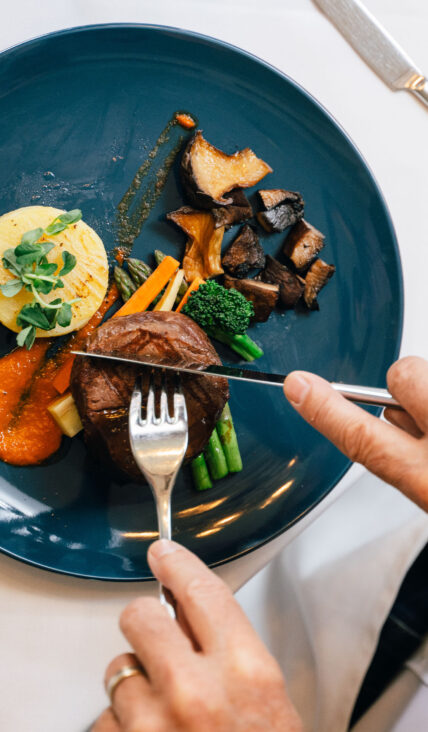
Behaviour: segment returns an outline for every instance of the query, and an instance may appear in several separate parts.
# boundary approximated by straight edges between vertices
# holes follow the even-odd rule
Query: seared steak
[[[100,460],[106,460],[109,456],[118,468],[133,478],[143,479],[133,457],[128,440],[128,411],[131,394],[140,367],[81,357],[76,357],[71,376],[71,389],[83,423],[86,442]],[[185,315],[172,312],[154,311],[114,318],[101,325],[89,338],[85,350],[103,353],[109,353],[185,367],[198,367],[222,363],[209,339],[196,323]],[[201,452],[209,438],[229,396],[227,380],[220,377],[198,377],[182,374],[182,385],[186,400],[189,423],[189,443],[185,458],[192,458]]]

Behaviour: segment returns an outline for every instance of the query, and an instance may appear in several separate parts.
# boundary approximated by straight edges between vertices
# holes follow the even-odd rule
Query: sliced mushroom
[[[242,293],[245,297],[253,303],[254,311],[253,321],[264,322],[268,319],[278,300],[279,294],[279,285],[262,282],[251,279],[238,279],[225,274],[223,285],[228,289],[235,289]]]
[[[179,226],[188,236],[185,253],[183,260],[183,267],[187,281],[191,282],[197,277],[205,279],[224,273],[221,264],[221,246],[225,227],[215,228],[214,220],[211,212],[196,210],[190,207],[183,207],[175,211],[167,214],[167,218]]]
[[[289,258],[298,272],[301,273],[305,271],[314,260],[323,247],[325,238],[323,234],[305,220],[301,219],[291,230],[286,238],[283,249],[284,254]]]
[[[233,201],[229,205],[211,209],[214,219],[216,228],[223,226],[227,228],[235,224],[241,223],[253,217],[253,210],[242,189],[236,188],[229,193],[230,197]]]
[[[257,193],[259,196],[264,209],[265,210],[269,210],[277,206],[281,203],[286,199],[290,192],[284,189],[259,189]]]
[[[259,242],[259,238],[253,229],[246,223],[240,231],[238,235],[228,248],[225,253],[222,259],[222,266],[235,276],[240,278],[245,277],[250,269],[259,268],[263,268],[265,264],[265,257],[263,249]]]
[[[181,165],[183,183],[193,202],[204,208],[209,208],[233,204],[233,197],[224,195],[236,187],[245,188],[255,185],[268,173],[273,169],[266,163],[255,155],[253,151],[248,148],[229,155],[218,149],[205,140],[201,131],[197,131],[189,143],[184,152]]]
[[[260,197],[267,210],[257,214],[257,218],[259,222],[268,233],[283,231],[287,227],[294,224],[302,218],[304,214],[304,200],[300,194],[292,191],[286,191],[282,189],[277,190],[263,191],[259,191]],[[279,203],[273,203],[276,199]]]
[[[279,296],[281,304],[286,308],[293,308],[302,295],[305,287],[305,280],[294,273],[282,264],[269,255],[267,255],[265,268],[261,273],[261,278],[263,282],[279,285]]]
[[[317,300],[317,296],[321,290],[333,275],[336,269],[334,265],[329,265],[321,259],[317,259],[311,265],[306,275],[305,282],[305,286],[303,298],[308,308],[312,310],[319,310],[319,305]]]

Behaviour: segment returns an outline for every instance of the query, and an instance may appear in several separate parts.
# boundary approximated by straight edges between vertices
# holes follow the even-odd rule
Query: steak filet
[[[109,457],[120,470],[133,478],[142,479],[141,473],[133,458],[128,437],[128,412],[131,395],[137,375],[142,370],[136,366],[76,357],[71,376],[71,388],[84,428],[85,441],[97,458],[104,461]],[[101,353],[107,353],[172,365],[195,368],[221,364],[219,357],[207,336],[194,321],[182,314],[171,312],[152,311],[114,318],[101,325],[87,340],[86,350]],[[189,440],[186,459],[192,458],[199,454],[206,444],[229,397],[228,381],[221,377],[192,376],[182,373],[181,381],[186,400],[189,424]]]

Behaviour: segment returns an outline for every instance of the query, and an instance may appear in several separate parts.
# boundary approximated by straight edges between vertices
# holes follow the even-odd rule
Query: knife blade
[[[282,387],[286,376],[285,374],[274,374],[266,372],[234,367],[219,366],[214,365],[199,369],[168,365],[110,354],[75,350],[70,352],[73,355],[106,360],[152,368],[158,368],[170,371],[200,376],[216,377],[220,376],[229,379]],[[330,382],[331,386],[349,400],[360,403],[396,409],[403,409],[386,389]]]
[[[214,377],[220,376],[224,378],[255,382],[270,385],[282,385],[287,375],[265,373],[261,371],[255,371],[248,369],[237,368],[221,366],[210,366],[200,369],[175,366],[168,365],[119,356],[113,354],[79,351],[71,351],[72,354],[77,355],[111,360],[131,364],[153,368],[159,368],[171,371],[196,375],[204,375]]]
[[[428,106],[428,81],[422,72],[388,32],[359,0],[314,0],[350,44],[383,81],[393,90],[407,90],[416,95],[422,102]]]

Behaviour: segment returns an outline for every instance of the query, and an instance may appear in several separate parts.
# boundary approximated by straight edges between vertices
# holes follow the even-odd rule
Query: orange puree
[[[30,351],[20,348],[0,360],[2,391],[8,391],[8,408],[3,409],[3,397],[0,412],[0,460],[16,465],[30,465],[40,463],[59,448],[62,434],[45,407],[58,396],[51,382],[56,365],[54,359],[49,359],[43,363],[43,351],[38,365],[25,366],[32,358],[32,351],[40,343],[36,343]],[[23,371],[27,371],[26,381],[14,380],[14,367],[21,367]],[[8,383],[5,387],[2,373],[3,368],[8,370]],[[40,344],[45,352],[52,342],[50,338],[48,343]]]
[[[17,348],[6,356],[0,359],[0,423],[3,427],[6,420],[10,421],[10,412],[16,405],[20,397],[29,387],[34,374],[43,362],[46,351],[52,343],[52,339],[38,339],[30,351],[22,348]],[[2,444],[3,435],[0,435],[0,444]]]
[[[105,298],[99,309],[85,326],[71,337],[66,344],[53,356],[46,359],[46,353],[54,339],[38,339],[29,351],[24,348],[18,348],[0,360],[0,459],[14,465],[32,465],[41,463],[56,451],[61,443],[62,433],[47,410],[47,406],[59,396],[53,382],[59,371],[67,365],[74,357],[69,355],[70,350],[81,347],[90,333],[97,327],[108,310],[119,296],[117,288],[114,283],[109,289]]]

